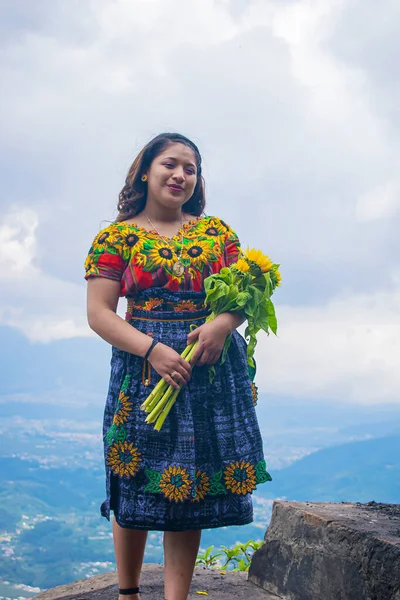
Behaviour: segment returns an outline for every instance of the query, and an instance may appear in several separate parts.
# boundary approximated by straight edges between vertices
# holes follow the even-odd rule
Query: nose
[[[172,176],[174,180],[178,183],[182,183],[185,179],[185,176],[184,171],[182,167],[177,166]]]

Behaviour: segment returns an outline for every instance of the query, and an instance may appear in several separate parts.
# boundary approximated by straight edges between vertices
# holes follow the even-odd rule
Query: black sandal
[[[131,588],[119,589],[119,594],[122,595],[130,595],[139,594],[140,592],[140,591],[139,587],[135,588]]]

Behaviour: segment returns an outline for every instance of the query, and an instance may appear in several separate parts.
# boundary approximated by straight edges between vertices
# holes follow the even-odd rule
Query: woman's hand
[[[213,321],[207,322],[192,331],[188,336],[187,343],[190,344],[198,339],[198,344],[190,362],[193,365],[202,366],[206,364],[213,365],[218,361],[225,343],[226,338],[232,331],[232,320],[228,318],[223,318],[225,313],[216,317]]]
[[[184,359],[172,348],[159,342],[154,347],[149,356],[148,360],[157,373],[170,385],[177,389],[182,385],[186,384],[190,380],[192,368],[190,364]]]

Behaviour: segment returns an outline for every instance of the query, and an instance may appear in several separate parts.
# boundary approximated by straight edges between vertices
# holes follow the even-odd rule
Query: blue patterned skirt
[[[178,531],[246,524],[252,522],[253,514],[251,494],[258,484],[271,480],[263,456],[262,442],[254,406],[254,386],[251,381],[247,365],[245,339],[235,330],[226,360],[222,366],[216,365],[216,377],[210,385],[208,366],[194,367],[191,380],[182,389],[160,432],[145,422],[146,414],[139,408],[161,377],[143,358],[112,347],[110,384],[105,408],[103,434],[105,455],[107,496],[101,507],[101,514],[109,519],[111,509],[120,527],[136,529]],[[200,326],[208,314],[204,304],[204,292],[171,292],[162,288],[151,288],[136,295],[127,317],[132,326],[180,352],[184,350],[191,323]]]

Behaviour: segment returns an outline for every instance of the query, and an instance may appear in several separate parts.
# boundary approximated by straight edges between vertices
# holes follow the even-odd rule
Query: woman
[[[88,322],[94,331],[112,345],[111,377],[104,418],[104,438],[107,496],[101,507],[102,515],[110,519],[110,508],[114,513],[113,534],[121,599],[139,599],[139,579],[148,530],[164,530],[165,596],[166,600],[185,600],[188,594],[202,529],[249,523],[253,520],[251,494],[257,484],[270,480],[263,457],[262,442],[256,418],[253,399],[256,389],[249,378],[246,356],[246,342],[236,330],[243,320],[239,313],[223,313],[211,322],[205,324],[206,310],[203,279],[236,261],[241,251],[237,236],[222,219],[203,215],[205,202],[200,153],[194,143],[180,134],[162,134],[153,139],[139,154],[131,166],[118,202],[119,218],[96,236],[85,264],[88,287]],[[159,433],[145,422],[146,415],[139,407],[161,377],[176,388],[183,384],[183,389]],[[226,337],[233,332],[226,363],[217,367],[213,384],[209,382],[208,366],[218,362]],[[187,345],[197,339],[200,343],[190,365],[179,355]],[[125,321],[116,314],[119,296],[127,297],[127,312]]]

